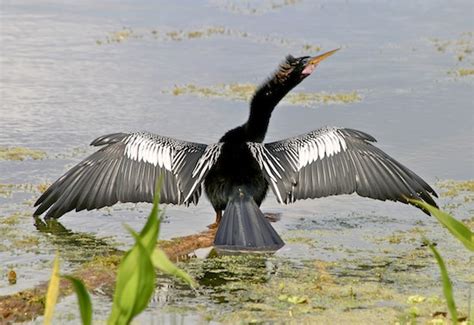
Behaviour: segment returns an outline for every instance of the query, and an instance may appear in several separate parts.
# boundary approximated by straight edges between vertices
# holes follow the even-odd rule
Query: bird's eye
[[[306,65],[309,61],[310,57],[308,56],[306,57],[304,57],[300,58],[299,63],[300,64]]]

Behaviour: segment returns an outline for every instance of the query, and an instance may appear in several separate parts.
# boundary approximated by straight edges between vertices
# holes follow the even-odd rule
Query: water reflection
[[[55,219],[44,220],[38,217],[34,217],[34,225],[37,231],[45,236],[60,252],[63,258],[65,258],[70,262],[82,262],[87,260],[94,256],[106,256],[119,251],[113,246],[111,239],[99,238],[90,233],[80,232],[75,232],[65,227],[62,223]]]

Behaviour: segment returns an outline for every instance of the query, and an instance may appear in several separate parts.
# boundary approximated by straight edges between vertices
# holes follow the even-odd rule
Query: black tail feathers
[[[285,245],[283,241],[265,217],[252,197],[241,194],[229,200],[214,240],[214,245],[217,249],[239,251],[275,251]]]

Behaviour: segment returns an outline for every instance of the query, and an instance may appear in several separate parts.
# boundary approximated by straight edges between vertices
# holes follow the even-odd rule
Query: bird
[[[39,216],[46,212],[45,219],[58,218],[72,210],[76,211],[97,209],[121,202],[153,202],[156,182],[161,178],[160,203],[183,205],[197,204],[204,190],[216,213],[214,247],[226,251],[275,251],[284,246],[284,242],[259,208],[270,189],[280,204],[288,204],[301,200],[356,193],[361,196],[384,201],[389,200],[410,204],[410,199],[418,199],[435,206],[436,192],[420,177],[374,145],[375,138],[364,132],[349,128],[335,127],[323,127],[304,134],[279,141],[264,143],[271,116],[276,106],[291,90],[316,71],[322,61],[336,53],[340,49],[335,49],[316,56],[286,57],[276,70],[255,92],[251,100],[248,121],[226,132],[217,143],[205,144],[180,140],[147,132],[115,133],[102,136],[92,141],[91,145],[100,148],[68,171],[50,186],[36,201],[34,216]]]

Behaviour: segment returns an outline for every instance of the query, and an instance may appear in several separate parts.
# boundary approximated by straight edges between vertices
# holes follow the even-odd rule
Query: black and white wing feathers
[[[110,206],[118,202],[153,202],[157,179],[162,175],[163,179],[160,196],[161,203],[180,204],[197,203],[202,191],[202,181],[213,162],[208,160],[218,157],[221,144],[208,145],[183,141],[148,133],[139,133],[117,133],[103,136],[93,141],[91,145],[104,147],[91,155],[71,169],[50,186],[36,202],[37,209],[33,215],[40,215],[48,210],[45,218],[58,218],[67,212],[75,209],[76,211],[96,209],[106,206]],[[199,166],[199,174],[194,170]],[[210,150],[214,155],[209,155]]]
[[[431,195],[437,196],[434,190],[418,176],[385,153],[370,143],[376,141],[373,137],[363,132],[351,129],[329,127],[316,130],[300,136],[267,144],[253,143],[248,143],[249,148],[262,169],[264,174],[279,202],[287,204],[301,199],[325,197],[333,195],[357,193],[362,196],[382,200],[390,200],[408,203],[407,198],[421,199],[432,205],[437,206]]]

